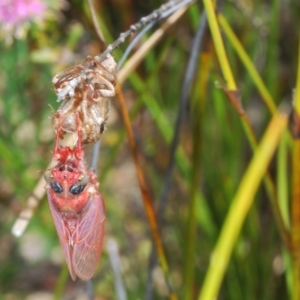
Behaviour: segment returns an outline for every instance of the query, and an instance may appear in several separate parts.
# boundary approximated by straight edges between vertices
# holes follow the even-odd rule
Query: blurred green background
[[[84,282],[72,282],[68,275],[46,198],[43,198],[26,231],[20,238],[12,237],[11,228],[19,213],[26,205],[26,201],[51,160],[54,143],[54,134],[51,124],[51,114],[58,106],[51,80],[56,73],[85,59],[87,55],[97,55],[100,50],[87,4],[83,1],[36,0],[31,2],[35,11],[25,20],[15,20],[7,27],[10,16],[5,10],[5,4],[0,4],[1,30],[0,55],[0,299],[51,299],[56,296],[65,299],[87,299]],[[221,87],[225,84],[212,40],[207,29],[195,77],[190,92],[189,105],[180,134],[180,147],[177,152],[171,189],[160,230],[174,288],[179,299],[197,299],[204,281],[211,257],[232,201],[253,154],[239,116]],[[203,2],[193,5],[164,35],[122,85],[145,177],[155,206],[162,192],[182,86],[191,49],[191,44],[203,10]],[[149,268],[149,258],[152,247],[152,237],[142,200],[118,102],[113,100],[107,129],[102,138],[98,169],[101,193],[104,197],[107,209],[106,240],[112,238],[117,242],[122,265],[122,274],[128,299],[141,299],[145,297]],[[230,25],[262,79],[276,106],[285,101],[292,103],[296,83],[299,45],[300,4],[298,0],[278,1],[233,0],[221,2],[219,10]],[[237,240],[217,299],[297,299],[292,276],[293,264],[288,248],[280,237],[266,189],[261,185]],[[245,67],[227,36],[223,35],[224,42],[231,70],[237,84],[244,108],[259,141],[271,118],[271,113],[267,108],[249,70]],[[96,0],[94,6],[108,42],[112,42],[132,24],[161,5],[161,1],[118,0],[104,1]],[[292,148],[289,143],[282,141],[280,153],[272,161],[269,170],[282,204],[281,211],[288,233],[291,220],[289,210],[292,200],[291,194]],[[113,274],[110,267],[107,251],[105,246],[93,284],[96,299],[116,299]],[[167,288],[161,268],[157,265],[152,273],[154,288],[153,300],[168,298]],[[160,27],[160,23],[144,36],[134,52]],[[129,41],[112,53],[118,62]],[[195,232],[191,253],[188,231],[191,222]],[[87,146],[87,160],[89,164],[91,146]],[[11,2],[15,9],[21,0]]]

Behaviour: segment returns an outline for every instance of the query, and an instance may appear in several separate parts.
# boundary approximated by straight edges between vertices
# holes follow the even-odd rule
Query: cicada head
[[[49,170],[45,173],[45,179],[47,183],[46,187],[49,196],[54,205],[59,211],[64,212],[72,212],[77,213],[81,211],[85,206],[87,202],[89,197],[89,193],[94,192],[95,187],[92,183],[88,172],[79,168],[74,166],[73,162],[62,162],[64,163],[59,163],[53,168]]]

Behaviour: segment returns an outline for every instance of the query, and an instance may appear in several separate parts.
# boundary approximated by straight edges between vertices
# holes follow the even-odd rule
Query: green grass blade
[[[253,202],[255,194],[266,171],[268,165],[279,142],[280,137],[287,124],[288,119],[286,114],[278,113],[273,117],[259,146],[241,182],[235,197],[234,198],[220,235],[218,242],[212,255],[210,265],[203,286],[201,293],[199,296],[199,300],[211,300],[215,299],[217,295],[226,270],[236,241],[249,210]]]
[[[249,74],[254,82],[264,101],[266,105],[273,115],[276,111],[276,106],[274,101],[272,97],[261,78],[258,72],[252,62],[247,53],[230,27],[223,15],[219,14],[218,17],[219,24],[239,56],[241,60],[244,64]]]
[[[203,1],[207,15],[207,17],[209,25],[213,39],[219,62],[224,78],[226,82],[226,86],[229,90],[233,91],[237,90],[235,81],[233,77],[229,63],[227,57],[219,28],[215,12],[213,1],[209,0],[203,0]]]

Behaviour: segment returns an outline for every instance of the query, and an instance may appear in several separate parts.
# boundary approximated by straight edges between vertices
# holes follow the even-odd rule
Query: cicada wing
[[[71,250],[72,252],[69,242],[70,238],[69,233],[64,224],[64,222],[60,214],[56,209],[53,204],[51,200],[51,196],[49,192],[47,192],[47,196],[50,209],[52,217],[53,220],[59,237],[60,242],[69,270],[71,276],[74,282],[76,278],[76,274],[72,265],[72,262],[71,257],[72,255]]]
[[[75,243],[74,244],[74,249],[72,259],[73,265],[75,272],[81,279],[85,280],[89,280],[94,274],[96,270],[98,264],[102,249],[104,232],[105,210],[103,199],[99,193],[96,193],[90,196],[89,202],[83,217],[77,226],[76,233],[74,236]]]

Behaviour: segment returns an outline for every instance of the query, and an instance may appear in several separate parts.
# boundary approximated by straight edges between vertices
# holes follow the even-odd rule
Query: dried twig
[[[118,70],[122,66],[130,52],[134,47],[140,40],[143,35],[149,30],[159,21],[163,19],[168,17],[175,12],[179,11],[179,9],[183,7],[187,8],[189,4],[193,4],[194,0],[183,0],[181,1],[164,12],[156,19],[152,20],[148,25],[141,30],[131,42],[126,49],[121,59],[119,60],[118,65]]]
[[[183,16],[187,9],[188,9],[189,5],[181,8],[172,15],[163,23],[161,27],[154,32],[151,36],[126,63],[122,69],[118,72],[117,76],[119,85],[123,83],[129,75],[139,64],[149,51],[149,50],[153,48],[164,35],[167,30],[178,21],[179,18]]]
[[[175,0],[174,1],[170,1],[164,4],[159,8],[155,10],[150,14],[147,16],[143,17],[136,23],[130,26],[129,30],[126,31],[120,34],[119,38],[112,43],[107,48],[102,54],[97,57],[100,62],[106,58],[106,56],[119,46],[121,44],[125,42],[125,39],[152,21],[158,19],[162,16],[163,16],[165,12],[174,7],[177,6],[178,3],[183,2],[193,2],[194,0],[189,1]]]
[[[13,225],[12,230],[12,234],[17,237],[21,237],[23,233],[27,227],[29,222],[33,215],[41,200],[45,195],[46,192],[45,187],[46,181],[45,183],[44,175],[42,175],[39,180],[32,193],[28,198],[26,203],[26,207],[22,210],[17,219]],[[72,136],[68,136],[66,139],[66,144],[71,144],[73,140]],[[52,166],[52,162],[48,165],[47,169],[50,169]]]

